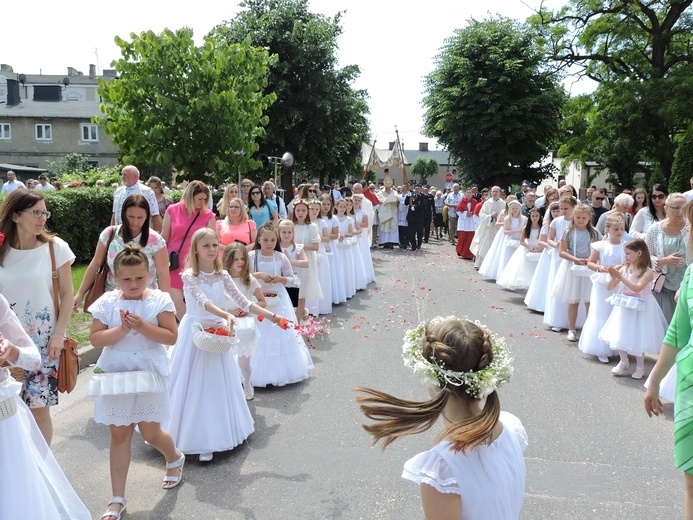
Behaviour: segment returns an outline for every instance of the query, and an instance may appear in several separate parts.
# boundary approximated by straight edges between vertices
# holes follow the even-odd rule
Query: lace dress
[[[329,247],[329,242],[321,242],[316,257],[318,269],[318,278],[323,296],[320,300],[306,299],[306,307],[309,313],[315,316],[322,314],[328,314],[332,313],[332,281],[330,268],[331,260],[331,254],[327,254],[326,243]],[[324,219],[318,219],[315,223],[319,230],[321,238],[324,233],[329,234],[328,225]]]
[[[167,351],[166,347],[147,338],[135,330],[130,330],[124,337],[114,344],[104,348],[97,362],[97,366],[106,373],[133,371],[157,371],[167,383],[170,371]],[[95,422],[109,425],[124,426],[141,422],[163,422],[169,418],[169,397],[167,392],[117,395],[95,396]],[[158,315],[163,312],[175,313],[175,308],[169,294],[158,290],[154,290],[145,300],[121,300],[121,291],[108,291],[90,306],[90,312],[94,318],[110,328],[121,327],[120,309],[140,316],[144,322],[157,325]]]
[[[344,269],[340,255],[338,253],[338,241],[335,239],[330,241],[326,247],[327,255],[329,258],[330,275],[332,292],[332,303],[336,305],[347,301],[347,292],[346,279],[344,275]],[[328,218],[323,216],[323,220],[327,225],[328,233],[332,234],[335,227],[339,228],[339,223],[335,217]]]
[[[257,316],[251,314],[243,317],[236,317],[235,332],[239,340],[238,344],[234,346],[234,350],[237,355],[249,357],[255,354],[256,350],[257,340],[259,333],[257,327]],[[257,299],[254,294],[256,290],[261,287],[258,281],[251,275],[250,278],[250,287],[246,286],[240,278],[233,278],[233,281],[240,292],[252,303],[256,303]],[[230,311],[239,307],[228,296],[225,309]]]
[[[264,387],[268,385],[281,386],[298,382],[308,378],[309,371],[313,369],[313,363],[305,343],[291,326],[286,331],[266,319],[259,324],[260,337],[257,342],[257,352],[251,359],[251,380],[253,387]],[[269,257],[262,255],[259,250],[249,252],[251,269],[254,273],[261,272],[292,278],[293,274],[290,262],[284,253],[275,252]],[[277,294],[278,301],[271,311],[292,321],[296,321],[294,309],[284,285],[277,283],[269,284],[258,279],[264,294]]]
[[[30,411],[18,395],[22,385],[14,380],[6,368],[0,368],[0,403],[12,399],[17,409],[14,414],[0,421],[0,473],[4,476],[0,490],[0,519],[91,520],[91,515],[79,498],[65,476],[44,439]],[[0,334],[20,349],[19,357],[15,365],[29,371],[38,370],[42,364],[40,352],[24,330],[20,321],[11,310],[6,299],[0,294]]]
[[[190,268],[183,272],[184,293],[188,309],[179,326],[178,340],[170,353],[171,369],[170,386],[171,408],[171,420],[162,427],[170,432],[177,447],[185,454],[198,454],[230,450],[245,440],[254,430],[253,419],[246,402],[241,382],[241,376],[233,351],[218,353],[202,351],[193,344],[192,337],[193,331],[192,326],[196,321],[225,322],[220,318],[205,310],[205,304],[209,301],[222,308],[229,298],[235,306],[247,311],[251,303],[241,294],[228,273],[217,274],[201,272],[195,277]]]
[[[461,518],[467,520],[518,520],[524,501],[526,474],[524,454],[528,444],[527,434],[519,419],[510,413],[501,412],[500,420],[503,425],[503,432],[489,445],[482,444],[464,453],[451,451],[451,442],[443,441],[432,449],[417,455],[406,462],[402,477],[418,484],[428,484],[441,493],[461,495]]]

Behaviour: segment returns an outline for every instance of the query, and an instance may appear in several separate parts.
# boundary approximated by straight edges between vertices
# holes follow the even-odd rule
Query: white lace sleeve
[[[241,292],[237,287],[232,278],[227,272],[223,272],[222,276],[225,288],[227,294],[227,298],[244,311],[247,312],[252,302],[247,299]]]
[[[198,278],[193,275],[191,270],[188,269],[182,273],[182,279],[184,284],[184,288],[189,291],[193,298],[195,299],[202,309],[204,309],[207,302],[212,300],[207,297],[199,286],[199,282]]]
[[[320,243],[321,241],[320,234],[321,234],[319,230],[317,225],[313,223],[312,223],[308,225],[308,226],[310,233],[310,243]]]
[[[289,258],[285,255],[281,253],[281,275],[288,278],[293,279],[294,276],[292,267]],[[277,258],[275,252],[275,261]]]
[[[29,371],[37,371],[41,366],[41,356],[39,350],[25,331],[20,321],[11,309],[6,299],[0,293],[0,331],[2,337],[18,347],[19,351],[18,359],[16,363],[9,363]]]
[[[431,486],[441,493],[448,494],[462,494],[459,486],[450,468],[443,458],[434,450],[430,450],[419,454],[410,459],[405,463],[402,478],[409,480],[418,484],[426,484]]]

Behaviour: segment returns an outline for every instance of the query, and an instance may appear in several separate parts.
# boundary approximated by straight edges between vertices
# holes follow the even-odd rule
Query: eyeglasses
[[[603,201],[604,199],[604,197],[595,197],[597,196],[593,197],[595,200],[599,201]]]
[[[20,212],[26,213],[30,213],[33,217],[39,219],[37,218],[45,217],[46,219],[50,218],[51,214],[51,212],[49,211],[43,210],[24,210]]]
[[[679,211],[681,210],[682,206],[667,206],[668,209]]]
[[[651,198],[655,200],[660,199],[664,199],[666,196],[666,194],[653,194],[652,193]]]
[[[241,208],[240,206],[236,205],[231,205],[230,204],[229,209],[235,209],[240,210]]]

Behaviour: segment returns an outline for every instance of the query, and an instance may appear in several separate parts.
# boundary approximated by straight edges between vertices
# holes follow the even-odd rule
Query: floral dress
[[[39,349],[42,357],[42,367],[37,371],[24,371],[24,385],[21,396],[25,403],[31,408],[58,405],[57,376],[58,359],[52,361],[48,359],[47,346],[56,323],[55,308],[53,297],[52,272],[49,244],[45,243],[33,249],[21,250],[10,248],[0,268],[0,291],[8,301],[29,336]],[[72,264],[75,256],[66,242],[57,237],[53,237],[56,266],[56,270],[67,263]]]

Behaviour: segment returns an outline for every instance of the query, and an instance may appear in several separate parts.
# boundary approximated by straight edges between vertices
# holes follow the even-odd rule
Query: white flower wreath
[[[507,382],[513,374],[512,359],[508,346],[502,338],[494,334],[484,325],[477,321],[472,321],[465,317],[460,319],[473,323],[489,334],[493,355],[493,360],[488,366],[479,371],[459,372],[447,369],[445,367],[429,361],[423,355],[424,331],[427,326],[432,326],[446,320],[461,320],[455,316],[442,317],[438,316],[428,321],[422,322],[416,328],[405,331],[403,350],[404,365],[412,368],[414,372],[422,374],[425,382],[445,389],[446,385],[460,386],[465,385],[465,391],[472,397],[479,399],[484,399],[494,391]]]

